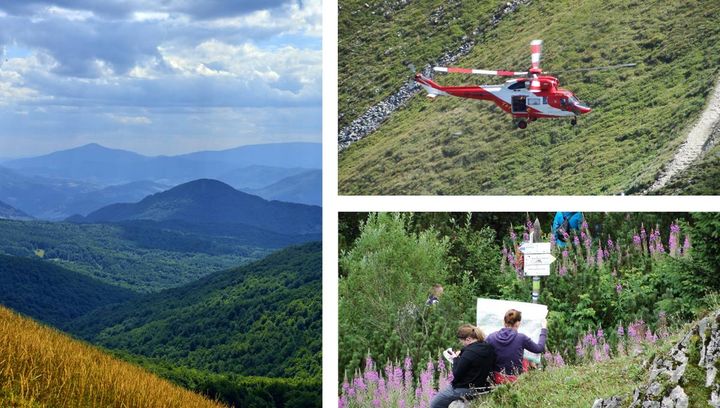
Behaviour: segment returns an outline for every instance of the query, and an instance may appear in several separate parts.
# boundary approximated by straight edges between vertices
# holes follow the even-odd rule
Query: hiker
[[[426,302],[426,306],[431,306],[436,304],[439,303],[439,299],[442,295],[444,291],[443,287],[439,284],[434,284],[431,289],[429,296]]]
[[[463,346],[459,353],[454,354],[452,367],[453,379],[450,385],[434,396],[429,408],[447,408],[453,401],[458,400],[473,392],[472,388],[489,387],[489,377],[495,362],[495,349],[485,341],[485,336],[481,329],[469,324],[464,324],[458,328],[457,337]]]
[[[556,244],[559,248],[563,248],[568,244],[571,230],[579,231],[583,221],[583,214],[580,212],[557,212],[554,218],[552,226],[552,233],[555,238]]]
[[[521,312],[514,309],[510,309],[505,313],[504,320],[505,327],[500,330],[488,335],[487,342],[495,348],[496,356],[493,377],[495,384],[499,384],[516,381],[518,375],[528,370],[524,364],[523,357],[524,349],[534,353],[542,353],[545,349],[545,343],[547,335],[547,321],[543,319],[541,332],[539,340],[537,344],[524,334],[518,332],[521,320]]]

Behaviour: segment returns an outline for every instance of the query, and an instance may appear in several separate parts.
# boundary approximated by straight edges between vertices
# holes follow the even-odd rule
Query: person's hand
[[[547,329],[547,319],[544,319],[541,324],[541,328],[543,329]]]

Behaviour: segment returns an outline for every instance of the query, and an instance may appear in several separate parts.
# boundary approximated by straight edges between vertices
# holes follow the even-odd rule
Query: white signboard
[[[504,327],[504,315],[510,309],[519,310],[522,314],[522,319],[518,331],[530,337],[534,342],[538,343],[540,334],[542,321],[546,319],[548,311],[547,306],[544,305],[513,301],[479,298],[477,300],[477,326],[484,332],[486,336]],[[525,358],[536,363],[540,362],[540,355],[525,351]]]
[[[550,276],[550,265],[546,264],[542,265],[528,265],[526,264],[523,269],[524,275],[527,276]]]
[[[537,254],[541,253],[545,253],[549,254],[551,251],[550,242],[534,243],[525,242],[521,244],[520,249],[524,254],[528,254],[533,253]]]
[[[556,260],[556,258],[550,254],[541,254],[529,253],[524,255],[523,259],[524,263],[523,269],[526,276],[549,276],[550,272],[550,264]]]

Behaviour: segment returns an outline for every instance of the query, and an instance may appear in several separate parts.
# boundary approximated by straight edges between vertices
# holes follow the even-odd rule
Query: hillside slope
[[[0,202],[0,219],[23,220],[31,220],[32,217],[21,211],[1,201]]]
[[[529,42],[537,37],[544,40],[543,69],[551,71],[637,62],[635,69],[559,74],[561,85],[571,90],[594,109],[573,128],[566,122],[552,120],[535,122],[525,131],[514,129],[510,117],[489,103],[453,98],[442,98],[432,104],[416,96],[404,109],[398,110],[379,130],[342,152],[339,163],[339,192],[343,194],[626,194],[639,192],[648,187],[669,161],[703,108],[719,72],[720,60],[720,28],[715,17],[720,11],[720,3],[700,1],[640,2],[617,0],[607,2],[566,0],[554,2],[532,2],[504,18],[497,27],[482,35],[477,45],[456,65],[490,69],[525,69],[529,64]],[[501,83],[499,78],[447,75],[435,77],[442,84]]]
[[[233,234],[241,235],[243,231],[231,231],[227,236],[219,237],[203,231],[189,232],[182,231],[182,226],[140,221],[117,225],[56,223],[41,221],[22,221],[0,220],[0,254],[24,257],[40,257],[51,261],[67,269],[78,272],[112,285],[121,286],[139,292],[151,292],[184,284],[211,273],[258,259],[268,254],[270,249],[296,242],[292,237],[268,236],[234,238]]]
[[[139,296],[130,290],[107,284],[42,260],[0,255],[0,303],[15,310],[55,326],[60,326],[98,307],[126,301]]]
[[[165,381],[134,365],[117,360],[96,349],[18,315],[0,306],[0,360],[0,406],[7,407],[122,407],[220,407],[221,405]]]
[[[99,309],[72,322],[69,326],[70,331],[94,343],[148,357],[158,362],[165,362],[212,372],[275,377],[318,377],[321,367],[321,262],[321,243],[315,242],[278,251],[260,261],[235,269],[216,273],[182,287],[161,292],[122,305]]]

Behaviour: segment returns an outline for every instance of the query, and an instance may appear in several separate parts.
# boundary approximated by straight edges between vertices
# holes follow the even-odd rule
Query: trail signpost
[[[540,284],[540,276],[549,276],[550,272],[550,266],[556,259],[551,253],[551,247],[549,242],[538,242],[541,236],[540,221],[536,219],[528,241],[521,243],[520,250],[523,254],[523,271],[526,276],[533,276],[533,283],[532,302],[537,303],[539,298]]]

